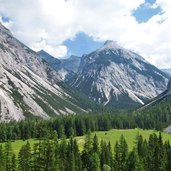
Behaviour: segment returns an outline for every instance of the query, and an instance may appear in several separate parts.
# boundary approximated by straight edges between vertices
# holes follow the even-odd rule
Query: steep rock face
[[[52,56],[43,50],[39,51],[38,53],[40,56],[42,58],[52,67],[57,71],[60,76],[61,76],[62,80],[66,80],[74,75],[78,70],[78,68],[80,64],[81,58],[73,55],[66,59],[58,59]]]
[[[50,63],[50,66],[54,68],[56,70],[60,70],[61,68],[61,61],[58,59],[52,56],[43,50],[39,51],[38,53],[42,59],[44,59],[49,65]]]
[[[72,103],[73,98],[67,93],[65,91],[60,85],[62,79],[60,75],[44,61],[39,57],[39,55],[30,49],[13,37],[9,30],[5,28],[1,23],[0,25],[0,121],[17,120],[24,119],[25,117],[29,117],[36,116],[46,118],[60,114],[74,113],[78,112],[83,111],[80,107]]]
[[[138,109],[137,110],[137,111],[141,111],[148,112],[148,110],[150,110],[154,112],[162,111],[160,110],[162,109],[166,108],[164,109],[170,108],[169,105],[170,107],[171,99],[171,78],[168,82],[167,87],[166,85],[165,91],[164,91],[160,94],[149,101],[149,102],[142,106]],[[171,130],[171,126],[169,126],[170,132]]]
[[[55,79],[59,79],[60,81],[60,76],[55,74],[54,70],[45,63],[44,62],[42,66],[42,61],[35,52],[30,49],[13,37],[9,30],[4,27],[1,24],[0,27],[0,43],[1,53],[0,64],[9,69],[12,70],[20,69],[21,71],[22,66],[27,65],[27,67],[31,69],[33,71],[38,75],[44,78],[49,80],[53,78],[52,77]]]
[[[72,83],[71,85],[88,95],[91,98],[101,104],[106,105],[111,107],[122,108],[132,107],[139,104],[142,104],[162,92],[165,88],[167,84],[168,78],[166,74],[165,74],[154,66],[148,63],[144,58],[137,54],[131,51],[125,49],[121,47],[116,43],[112,41],[107,41],[103,47],[87,55],[83,55],[77,77]]]

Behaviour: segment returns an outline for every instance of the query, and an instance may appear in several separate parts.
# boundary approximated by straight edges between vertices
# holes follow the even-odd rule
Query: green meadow
[[[132,129],[112,129],[114,130],[106,131],[100,131],[91,133],[92,138],[95,134],[96,134],[100,143],[101,140],[103,140],[107,142],[111,141],[112,148],[113,148],[117,140],[119,140],[120,136],[123,134],[127,142],[129,149],[131,150],[135,144],[136,140],[136,136],[139,134],[143,136],[143,138],[148,140],[149,136],[149,135],[154,133],[159,134],[159,132],[152,130],[133,129]],[[15,140],[17,141],[10,143],[12,144],[13,152],[14,150],[15,154],[18,154],[19,150],[21,147],[23,145],[27,143],[28,140],[31,145],[33,148],[33,144],[38,142],[38,140],[34,139],[30,139],[25,141],[21,140]],[[84,145],[85,140],[85,136],[79,136],[81,137],[76,137],[77,142],[79,146],[80,150],[82,150]],[[163,141],[168,141],[168,139],[171,143],[171,134],[163,133],[162,132]],[[3,144],[4,146],[4,143]]]
[[[92,133],[92,137],[96,134],[100,143],[101,140],[103,140],[107,142],[111,141],[112,148],[113,148],[116,142],[117,141],[118,141],[121,135],[125,135],[124,136],[127,142],[128,146],[129,149],[131,150],[135,144],[136,140],[136,136],[139,134],[143,136],[144,139],[148,140],[150,134],[156,133],[157,135],[160,133],[154,130],[150,130],[134,129],[112,129],[114,130],[106,131],[100,131]],[[81,136],[83,137],[76,137],[77,141],[79,145],[80,149],[82,149],[84,145],[84,142],[85,136]],[[171,143],[171,134],[163,133],[162,134],[163,141],[168,141],[168,139]]]

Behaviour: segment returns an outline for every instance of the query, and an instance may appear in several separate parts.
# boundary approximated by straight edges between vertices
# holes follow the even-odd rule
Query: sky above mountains
[[[30,47],[37,51],[43,49],[52,55],[59,58],[68,56],[72,54],[80,56],[83,54],[88,53],[102,46],[105,40],[112,40],[116,41],[121,45],[140,54],[153,64],[161,68],[171,68],[171,42],[170,44],[171,36],[171,1],[167,0],[97,0],[21,0],[0,0],[0,22],[1,22],[12,31],[15,36]]]

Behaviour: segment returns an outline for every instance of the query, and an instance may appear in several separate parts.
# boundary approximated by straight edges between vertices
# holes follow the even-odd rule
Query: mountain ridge
[[[0,121],[19,120],[30,117],[38,117],[49,118],[50,116],[54,116],[62,114],[73,114],[79,112],[86,112],[86,110],[82,108],[72,102],[75,100],[70,93],[69,95],[60,85],[62,81],[61,75],[57,72],[44,60],[42,60],[38,54],[13,37],[10,31],[1,24],[0,27],[0,91]]]
[[[77,56],[73,55],[72,54],[69,58],[63,59],[59,59],[54,57],[45,51],[43,50],[39,51],[38,53],[42,59],[43,59],[53,67],[59,74],[59,76],[60,74],[63,81],[64,81],[73,76],[77,71],[80,64],[81,58]]]
[[[141,56],[133,52],[121,47],[112,41],[107,41],[104,45],[104,47],[100,48],[93,52],[89,54],[82,57],[81,62],[77,76],[75,80],[70,84],[74,87],[88,95],[89,97],[96,101],[100,104],[107,105],[120,108],[131,105],[140,105],[145,103],[150,99],[154,97],[165,89],[168,79],[167,75],[149,63]],[[120,102],[124,103],[125,98],[125,104],[121,105]]]

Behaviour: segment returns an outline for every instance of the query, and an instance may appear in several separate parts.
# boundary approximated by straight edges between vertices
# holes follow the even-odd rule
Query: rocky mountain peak
[[[104,44],[104,48],[111,49],[121,49],[122,47],[115,41],[111,40],[107,40]]]
[[[102,105],[107,106],[119,108],[124,108],[146,103],[150,99],[156,96],[165,90],[168,82],[168,78],[166,74],[165,74],[157,68],[149,63],[142,57],[138,54],[122,47],[115,42],[109,40],[105,42],[103,47],[89,54],[82,57],[81,62],[81,67],[79,67],[78,74],[74,81],[72,82],[72,86],[73,86],[87,95],[95,101]]]

